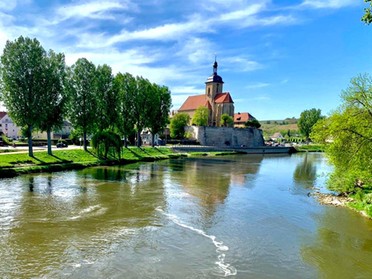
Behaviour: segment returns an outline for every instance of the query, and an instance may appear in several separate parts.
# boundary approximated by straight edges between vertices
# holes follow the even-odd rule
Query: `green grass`
[[[86,152],[81,149],[66,150],[57,150],[53,151],[53,155],[48,155],[47,152],[34,152],[34,157],[29,157],[27,153],[16,154],[12,153],[8,153],[0,155],[0,177],[9,177],[24,173],[35,172],[47,172],[84,168],[84,167],[105,164],[122,164],[140,161],[151,161],[176,157],[184,156],[184,154],[175,153],[171,149],[164,147],[140,147],[131,147],[127,148],[123,148],[120,159],[111,156],[105,160],[98,158],[94,152],[90,150]]]
[[[90,166],[101,165],[123,164],[142,161],[151,161],[163,159],[175,158],[183,156],[219,156],[223,155],[236,154],[235,152],[203,152],[181,153],[175,153],[172,149],[165,147],[130,147],[128,148],[123,148],[120,159],[109,155],[106,160],[101,159],[90,149],[87,153],[81,149],[66,150],[57,150],[53,151],[53,155],[48,155],[46,151],[38,152],[34,151],[34,157],[29,157],[28,153],[16,154],[9,153],[0,155],[0,177],[11,177],[20,174],[34,172],[49,172],[73,169],[78,169]]]
[[[296,147],[297,151],[304,152],[304,151],[313,152],[324,152],[325,150],[325,149],[324,145],[318,144],[310,144],[306,145],[303,145]]]

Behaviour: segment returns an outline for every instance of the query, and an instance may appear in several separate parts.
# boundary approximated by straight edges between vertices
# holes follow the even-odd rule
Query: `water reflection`
[[[217,206],[224,203],[229,193],[229,189],[232,184],[236,186],[244,186],[253,187],[254,183],[246,183],[250,179],[250,175],[254,175],[258,172],[263,156],[234,156],[229,159],[225,158],[192,158],[180,160],[171,160],[169,164],[171,180],[180,184],[186,192],[192,196],[197,198],[200,206],[204,208],[208,215],[213,215]],[[184,170],[187,174],[185,176]]]
[[[316,167],[314,160],[314,156],[309,157],[307,152],[306,152],[303,158],[297,165],[293,174],[293,180],[298,184],[305,188],[312,188],[316,179],[317,170]]]
[[[162,176],[154,173],[158,171],[154,166],[143,164],[135,170],[116,169],[94,168],[80,172],[61,173],[57,175],[37,175],[25,176],[20,179],[21,185],[27,186],[27,190],[22,193],[18,208],[13,217],[16,221],[9,230],[9,236],[3,239],[3,247],[7,247],[7,251],[0,247],[0,255],[8,254],[6,262],[7,268],[1,268],[2,276],[22,278],[43,277],[50,270],[57,270],[64,266],[77,264],[71,261],[76,260],[93,263],[101,256],[107,255],[117,243],[122,241],[130,231],[147,226],[156,225],[157,219],[155,208],[165,204],[163,189]],[[109,180],[114,178],[119,179],[120,183]],[[26,266],[33,266],[32,271]],[[133,184],[125,181],[136,181]]]
[[[318,226],[315,238],[309,243],[304,244],[302,250],[302,256],[305,262],[317,268],[320,278],[371,278],[372,270],[372,223],[360,215],[345,208],[337,208],[329,207],[317,218]]]

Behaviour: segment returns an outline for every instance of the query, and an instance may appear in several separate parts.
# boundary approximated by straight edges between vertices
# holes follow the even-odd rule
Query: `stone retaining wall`
[[[242,147],[255,147],[264,146],[264,140],[262,134],[262,130],[254,128],[242,128],[220,127],[189,126],[185,127],[186,132],[191,134],[193,138],[197,140],[201,145],[210,146],[227,147],[231,148]]]

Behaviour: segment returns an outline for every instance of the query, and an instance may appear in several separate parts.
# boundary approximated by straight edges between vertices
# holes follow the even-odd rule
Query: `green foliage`
[[[372,23],[372,0],[364,0],[365,3],[369,3],[369,7],[364,9],[364,13],[365,12],[361,20],[365,22],[367,24],[368,24]]]
[[[57,54],[51,50],[50,50],[44,60],[44,93],[39,100],[39,103],[43,108],[40,114],[42,118],[38,126],[36,127],[42,131],[46,131],[47,133],[48,154],[52,155],[51,140],[51,131],[56,128],[60,128],[63,123],[63,119],[66,110],[67,96],[65,93],[64,89],[66,73],[65,68],[65,57],[62,53]]]
[[[250,127],[259,128],[261,127],[261,125],[258,120],[254,119],[250,120],[248,120],[245,124],[246,127]]]
[[[207,126],[208,124],[209,112],[208,108],[201,106],[196,109],[192,119],[192,124],[198,126]]]
[[[184,127],[187,126],[190,120],[190,116],[188,114],[184,113],[178,113],[171,119],[170,126],[170,134],[171,138],[175,138],[180,139],[184,138],[184,134],[185,132]]]
[[[149,93],[149,100],[147,108],[145,111],[146,113],[147,123],[146,125],[149,129],[152,135],[152,146],[154,147],[155,143],[154,138],[155,134],[162,132],[166,127],[169,122],[169,114],[171,106],[171,94],[169,90],[166,86],[160,86],[156,84],[152,84],[149,88],[150,92]]]
[[[119,73],[115,76],[114,83],[114,90],[118,96],[118,114],[119,116],[117,120],[117,127],[119,132],[125,139],[125,146],[127,146],[127,139],[130,135],[134,133],[135,120],[133,113],[132,114],[133,100],[132,95],[133,97],[137,88],[136,79],[128,73],[125,74]]]
[[[68,77],[67,88],[69,96],[69,117],[74,127],[82,130],[83,136],[84,151],[85,149],[87,152],[87,133],[94,132],[95,118],[100,117],[97,113],[97,105],[95,85],[96,85],[96,69],[93,63],[84,58],[80,58],[68,71]]]
[[[229,127],[227,126],[232,126],[234,124],[234,120],[233,117],[229,116],[231,115],[226,114],[222,114],[221,117],[221,125],[224,126]]]
[[[323,118],[321,115],[321,110],[319,109],[311,108],[313,109],[303,111],[300,116],[299,120],[298,121],[298,126],[301,133],[308,139],[311,132],[313,127],[317,121]]]
[[[111,151],[111,155],[115,158],[121,159],[120,158],[121,148],[122,144],[121,139],[119,135],[110,131],[100,131],[93,135],[93,136],[91,140],[91,144],[92,146],[96,151],[98,156],[101,158],[107,159],[108,157],[109,152]]]
[[[11,117],[16,124],[21,127],[27,127],[30,135],[34,126],[38,126],[42,119],[42,105],[40,101],[44,93],[44,83],[45,79],[44,62],[46,54],[39,41],[35,39],[25,38],[21,36],[13,42],[7,40],[1,59],[1,63],[0,67],[2,99]],[[29,156],[33,156],[32,145],[32,138],[29,136]]]
[[[318,142],[328,143],[326,149],[326,153],[335,167],[335,169],[328,182],[330,189],[341,192],[351,193],[360,186],[365,187],[372,187],[372,124],[372,78],[368,75],[361,75],[351,80],[351,85],[342,92],[343,105],[328,118],[318,122],[313,128],[312,138]]]
[[[99,65],[96,70],[95,89],[96,90],[97,108],[96,115],[99,116],[95,120],[97,127],[99,131],[106,129],[113,131],[117,124],[118,116],[118,94],[114,91],[113,84],[114,78],[112,74],[112,69],[106,64],[102,66]]]

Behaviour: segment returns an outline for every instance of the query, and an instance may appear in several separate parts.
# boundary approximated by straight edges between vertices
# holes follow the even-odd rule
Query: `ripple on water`
[[[226,244],[225,246],[222,241],[217,241],[216,236],[207,234],[206,232],[200,229],[191,226],[184,223],[175,215],[164,212],[165,211],[158,207],[156,210],[161,213],[174,223],[179,226],[186,229],[190,230],[211,240],[216,248],[217,256],[217,261],[214,263],[218,266],[218,271],[216,275],[221,275],[225,277],[229,276],[233,276],[237,274],[236,268],[225,262],[225,256],[226,256],[224,252],[229,250],[229,248]]]

